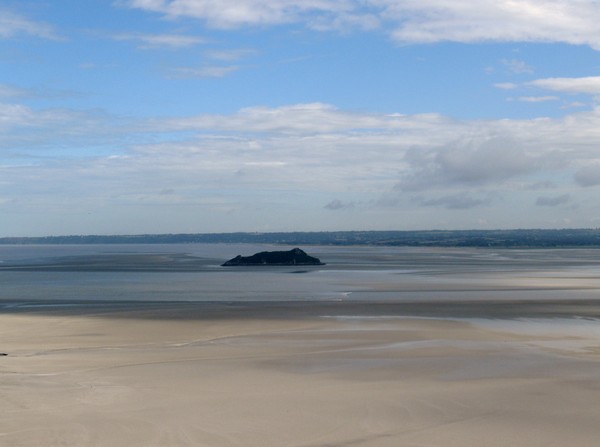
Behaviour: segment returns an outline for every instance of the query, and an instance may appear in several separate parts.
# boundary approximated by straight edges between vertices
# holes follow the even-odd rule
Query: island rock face
[[[317,258],[310,256],[299,248],[295,248],[288,251],[268,251],[257,253],[251,256],[246,257],[239,255],[221,265],[223,266],[249,266],[272,265],[282,265],[286,266],[291,265],[326,265]]]

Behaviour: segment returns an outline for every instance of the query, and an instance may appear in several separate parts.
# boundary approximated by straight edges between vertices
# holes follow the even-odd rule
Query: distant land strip
[[[81,235],[30,237],[0,237],[0,244],[166,244],[189,243],[239,243],[293,245],[333,245],[337,246],[356,245],[434,247],[479,247],[534,248],[581,247],[600,248],[600,229],[526,229],[504,230],[465,230],[389,231],[342,231],[320,232],[275,232],[259,233],[245,232],[223,233],[115,235]]]

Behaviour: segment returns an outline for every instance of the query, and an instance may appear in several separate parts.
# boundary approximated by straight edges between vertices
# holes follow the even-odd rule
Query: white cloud
[[[589,77],[567,78],[548,78],[535,80],[528,83],[528,85],[549,90],[570,93],[578,93],[591,94],[595,95],[600,94],[600,76],[591,76]]]
[[[470,42],[490,41],[509,42],[526,41],[533,42],[563,42],[573,44],[586,44],[600,50],[600,30],[597,26],[600,16],[600,11],[595,0],[570,1],[566,0],[480,0],[476,2],[469,0],[372,0],[374,4],[383,8],[382,16],[397,23],[392,37],[401,42],[412,43],[418,42],[427,43],[443,41]]]
[[[123,3],[133,7],[164,14],[170,17],[191,17],[204,20],[212,26],[222,28],[228,28],[249,25],[270,25],[295,22],[301,20],[306,13],[315,12],[330,14],[342,13],[354,8],[353,0],[305,0],[301,2],[294,0],[130,0]]]
[[[493,41],[498,42],[562,42],[577,45],[587,45],[600,50],[600,10],[595,0],[480,0],[476,2],[469,0],[307,0],[300,2],[293,0],[121,0],[120,4],[162,14],[170,18],[189,17],[202,20],[214,27],[225,28],[273,25],[289,23],[302,23],[311,28],[325,30],[373,29],[385,27],[394,39],[402,43],[428,43],[444,41],[469,42]]]
[[[7,10],[7,9],[0,8],[0,39],[4,38],[5,39],[12,38],[21,35],[28,35],[36,37],[57,40],[59,36],[51,25],[41,22],[32,21],[20,15]]]
[[[112,39],[119,41],[130,41],[139,42],[140,48],[147,49],[151,49],[165,47],[178,49],[179,48],[186,48],[200,44],[205,43],[205,39],[195,36],[177,34],[153,34],[131,33],[123,33],[112,35]]]

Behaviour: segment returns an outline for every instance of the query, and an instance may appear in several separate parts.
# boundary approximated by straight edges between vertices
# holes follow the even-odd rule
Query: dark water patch
[[[115,317],[166,320],[241,319],[293,319],[358,316],[363,317],[427,317],[439,319],[476,318],[506,320],[527,318],[600,319],[600,299],[592,300],[502,301],[387,302],[360,301],[247,301],[161,302],[139,301],[54,301],[0,302],[0,314],[32,314],[66,316]]]
[[[81,255],[29,260],[22,260],[14,262],[6,261],[0,264],[0,271],[28,271],[51,272],[141,272],[193,272],[210,270],[216,264],[214,260],[193,256],[182,253],[117,253],[111,254]]]

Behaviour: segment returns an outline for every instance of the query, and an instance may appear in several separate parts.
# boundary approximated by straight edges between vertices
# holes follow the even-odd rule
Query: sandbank
[[[0,363],[0,446],[171,446],[250,447],[413,446],[444,447],[593,446],[600,440],[600,334],[572,332],[561,322],[580,318],[593,324],[600,315],[600,300],[507,301],[485,302],[454,301],[417,303],[361,302],[166,303],[154,302],[48,302],[4,303],[0,316]],[[544,320],[544,326],[533,331],[526,330],[529,320]]]

